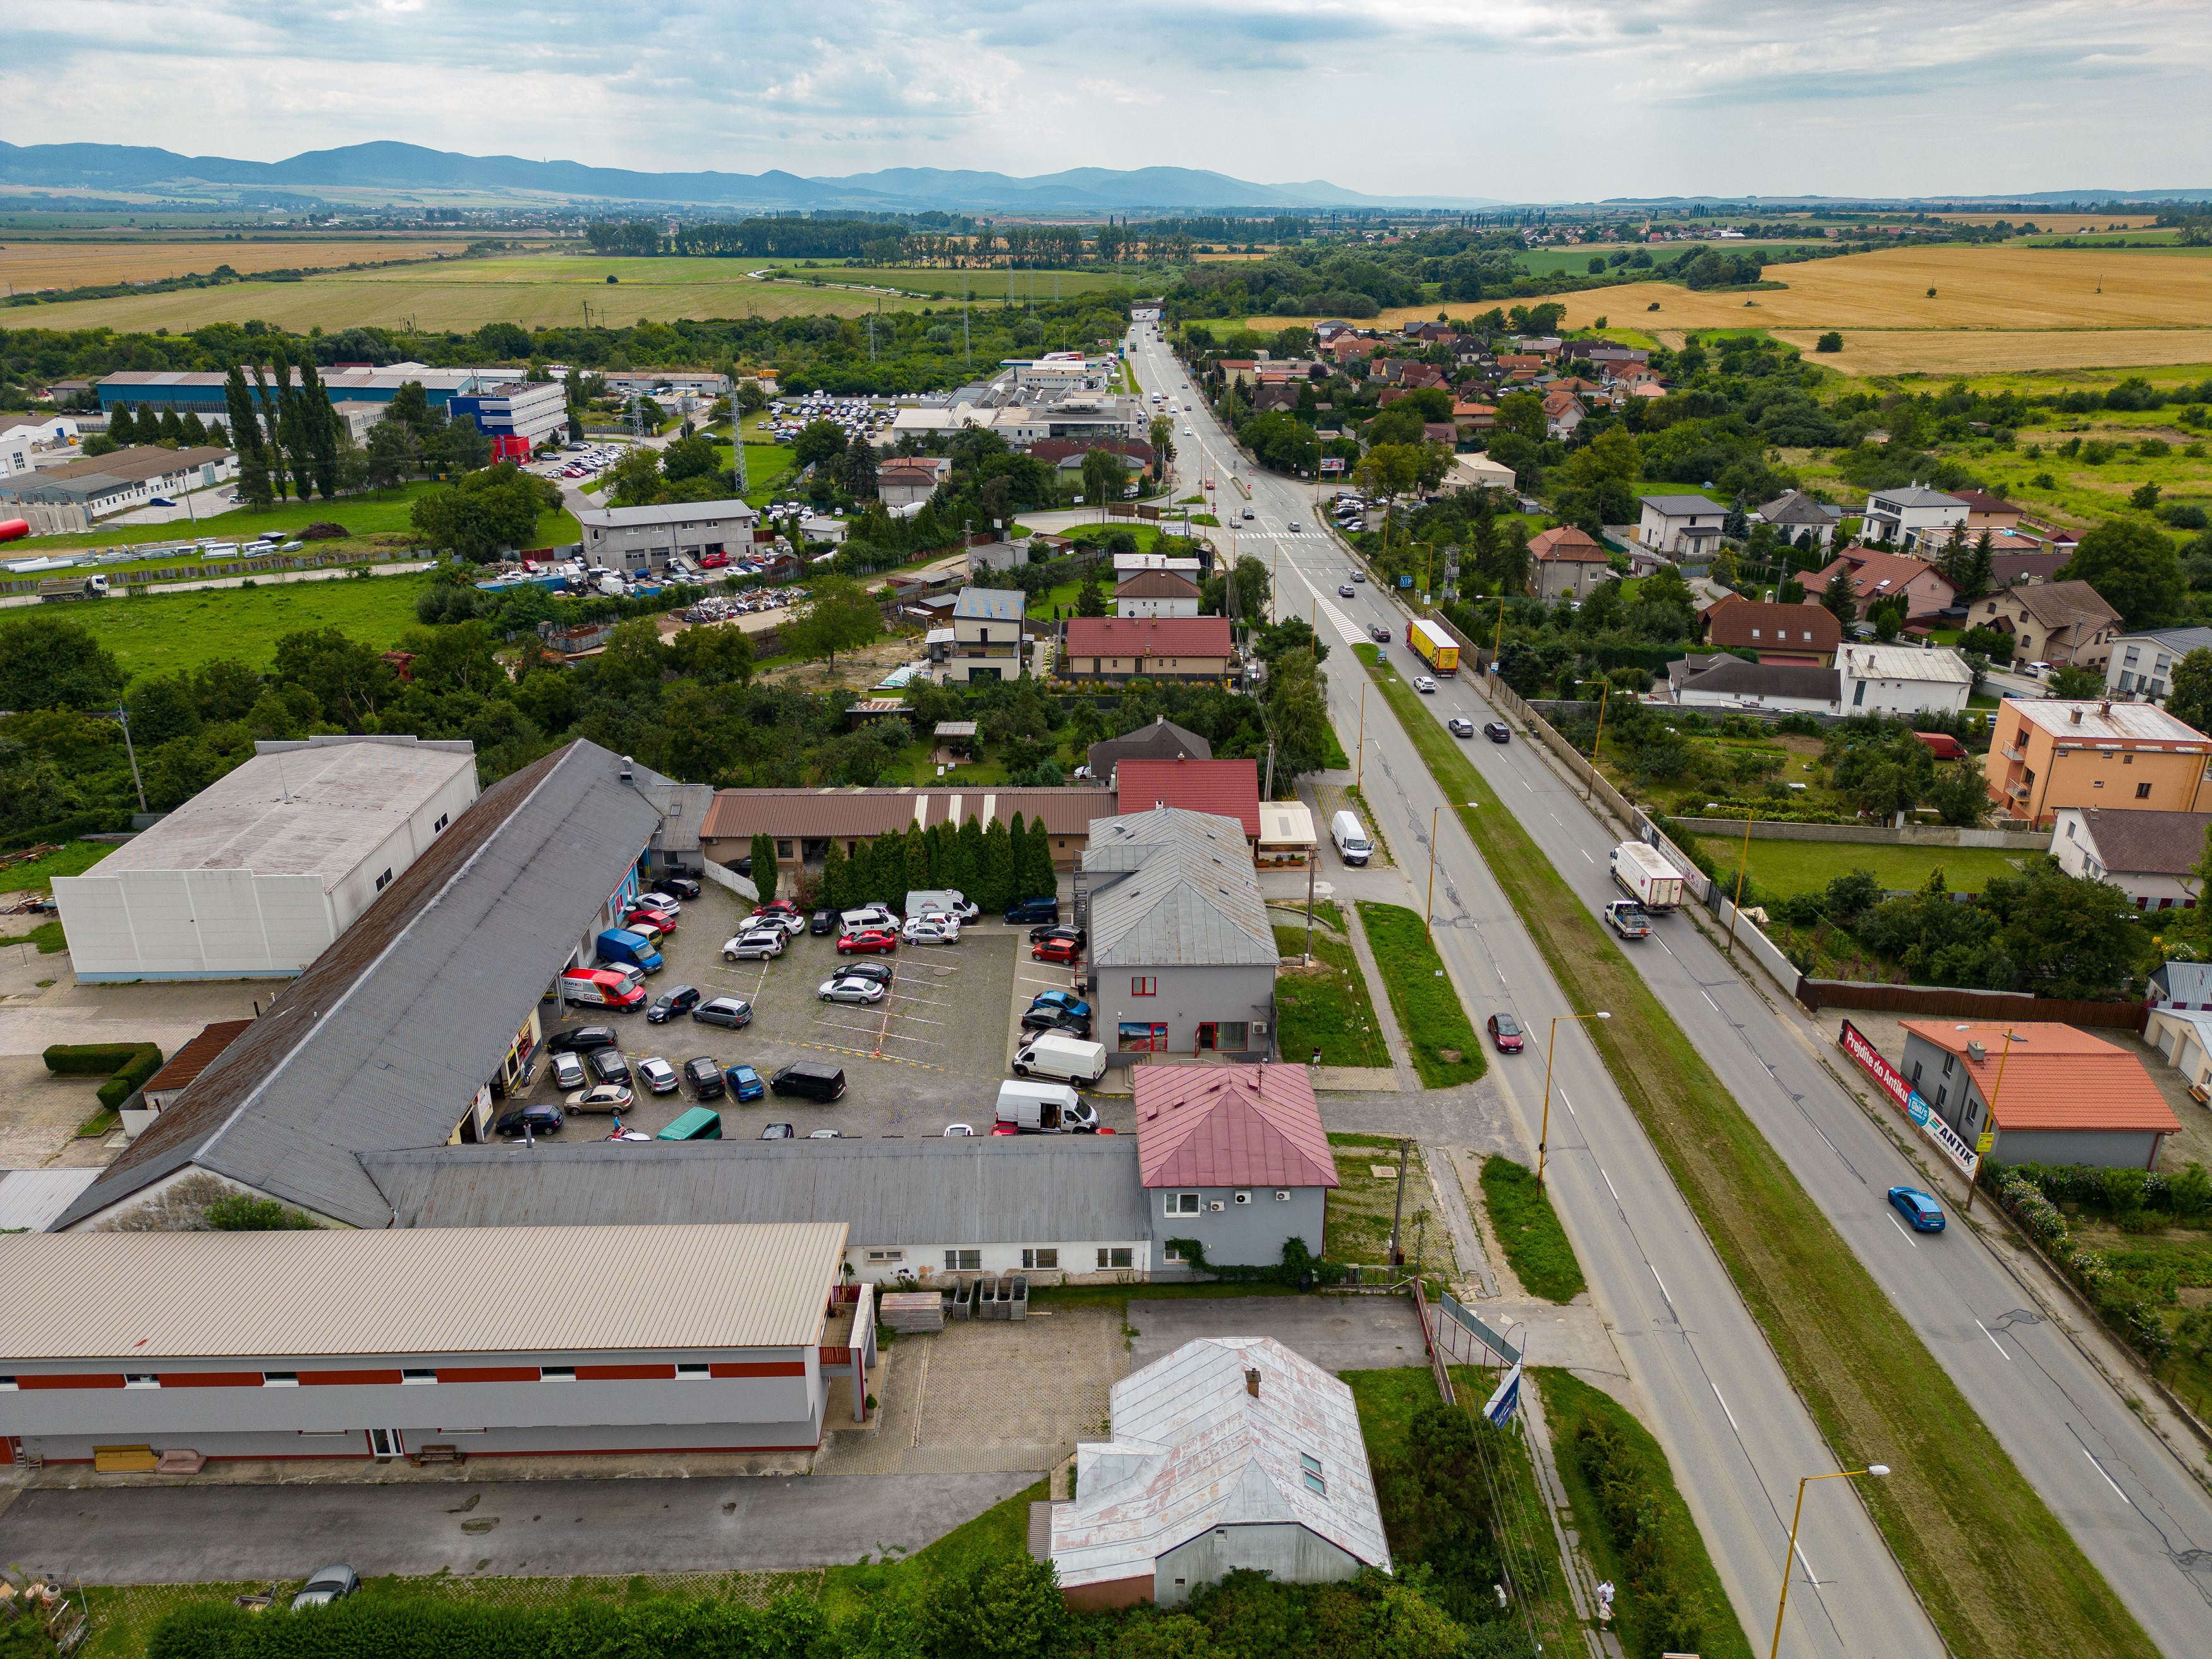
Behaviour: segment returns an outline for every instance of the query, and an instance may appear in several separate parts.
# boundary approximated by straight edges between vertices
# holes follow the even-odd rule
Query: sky
[[[2201,0],[1121,0],[1092,6],[1019,0],[824,0],[776,4],[645,0],[586,5],[532,0],[76,0],[22,9],[0,55],[0,138],[19,144],[94,140],[258,160],[374,139],[647,170],[848,174],[890,167],[970,167],[1027,175],[1078,167],[1189,166],[1264,183],[1319,179],[1373,194],[1564,200],[1674,194],[1912,194],[2212,187],[2212,6]]]

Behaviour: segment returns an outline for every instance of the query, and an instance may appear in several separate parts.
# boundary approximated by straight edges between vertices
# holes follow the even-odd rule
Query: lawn
[[[68,842],[54,852],[39,859],[12,862],[0,868],[0,892],[35,891],[50,894],[53,878],[81,875],[115,849],[118,843],[79,840]]]
[[[1838,1460],[1886,1455],[1898,1474],[1864,1495],[1875,1522],[1948,1647],[1965,1659],[2007,1659],[2022,1652],[2149,1656],[2156,1650],[1892,1304],[1530,836],[1407,687],[1376,677],[1448,799],[1476,804],[1458,815],[1576,1012],[1612,1012],[1590,1030],[1617,1088],[1638,1116],[1827,1443]]]
[[[1284,966],[1278,972],[1276,991],[1279,1051],[1286,1059],[1304,1063],[1317,1052],[1323,1065],[1381,1068],[1391,1064],[1362,971],[1348,943],[1324,933],[1317,924],[1313,935],[1313,966]],[[1276,914],[1275,933],[1279,952],[1286,957],[1301,956],[1305,949],[1306,930],[1302,923],[1285,924]]]
[[[746,446],[747,489],[743,498],[756,507],[764,507],[775,498],[779,482],[793,471],[795,452],[788,446],[748,442]],[[729,444],[720,444],[716,452],[725,467],[733,465],[733,453]]]
[[[258,669],[271,665],[277,638],[295,632],[333,626],[382,650],[391,646],[404,629],[416,625],[415,598],[431,580],[426,573],[356,577],[143,596],[74,607],[69,614],[112,651],[132,676],[173,672],[221,658],[234,658]]]
[[[2018,874],[2027,854],[1984,848],[1893,846],[1867,843],[1761,840],[1749,841],[1748,880],[1764,895],[1820,891],[1835,877],[1856,870],[1871,871],[1886,890],[1918,890],[1933,870],[1942,869],[1952,891],[1980,892],[1991,878]],[[1703,836],[1697,845],[1717,864],[1734,872],[1746,847],[1743,841]]]
[[[1362,900],[1357,907],[1402,1036],[1425,1087],[1434,1089],[1474,1081],[1485,1074],[1486,1065],[1480,1042],[1419,916],[1403,907]]]
[[[1529,1168],[1503,1156],[1491,1155],[1485,1161],[1480,1182],[1492,1224],[1516,1276],[1528,1292],[1562,1305],[1585,1290],[1585,1281],[1571,1245],[1546,1193]]]
[[[1386,1136],[1339,1133],[1328,1136],[1340,1185],[1328,1193],[1325,1221],[1327,1258],[1332,1261],[1379,1265],[1389,1264],[1392,1218],[1398,1215],[1400,1244],[1409,1267],[1417,1265],[1425,1279],[1456,1280],[1458,1269],[1449,1227],[1435,1210],[1422,1147],[1417,1141],[1408,1150],[1402,1207],[1397,1176],[1398,1140]]]

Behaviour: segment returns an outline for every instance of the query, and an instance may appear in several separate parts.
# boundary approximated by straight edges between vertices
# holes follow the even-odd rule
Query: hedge
[[[56,821],[0,836],[0,851],[14,851],[48,843],[61,844],[89,834],[118,832],[130,830],[131,815],[125,810],[82,811]]]
[[[147,1659],[593,1659],[601,1655],[653,1656],[667,1659],[800,1659],[829,1629],[819,1611],[790,1596],[758,1609],[727,1602],[658,1601],[622,1605],[571,1599],[543,1608],[446,1603],[422,1597],[363,1596],[300,1616],[274,1612],[256,1615],[222,1603],[184,1608],[156,1624],[146,1647]]]
[[[165,1064],[161,1051],[154,1044],[113,1043],[50,1046],[42,1055],[48,1070],[57,1075],[106,1075],[107,1079],[98,1091],[99,1102],[106,1110],[116,1110]]]

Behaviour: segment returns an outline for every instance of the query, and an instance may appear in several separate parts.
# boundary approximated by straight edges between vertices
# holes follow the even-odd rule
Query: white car
[[[610,1083],[599,1085],[568,1096],[563,1103],[566,1112],[605,1112],[618,1114],[629,1110],[633,1101],[632,1091],[621,1085]]]
[[[775,911],[757,911],[747,918],[744,927],[746,932],[780,930],[791,937],[805,932],[807,923],[805,915],[794,912]]]
[[[818,988],[817,995],[822,1001],[870,1005],[880,1002],[887,993],[884,985],[872,980],[847,977],[826,981]]]
[[[946,1126],[943,1133],[943,1138],[972,1138],[976,1133],[972,1126],[963,1122],[955,1122]]]
[[[900,927],[900,917],[881,905],[870,905],[841,915],[839,932],[841,935],[871,928],[895,930]]]
[[[1433,678],[1425,676],[1416,676],[1412,682],[1416,690],[1422,693],[1431,694],[1437,690],[1437,684]]]
[[[781,928],[762,928],[750,931],[727,940],[722,949],[722,957],[726,963],[749,959],[775,959],[783,953],[788,937]]]
[[[653,1094],[659,1095],[675,1091],[679,1087],[679,1079],[674,1068],[662,1057],[647,1057],[638,1061],[637,1071]]]
[[[680,900],[675,896],[657,891],[643,893],[632,901],[627,908],[659,909],[672,915],[680,915],[683,907]]]
[[[909,944],[957,944],[960,935],[960,924],[957,917],[939,912],[912,917],[904,925],[901,936]]]
[[[1189,424],[1186,424],[1183,428],[1183,435],[1194,435],[1194,428]]]

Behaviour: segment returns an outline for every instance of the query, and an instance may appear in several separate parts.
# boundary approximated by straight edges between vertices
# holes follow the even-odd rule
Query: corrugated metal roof
[[[145,1091],[154,1095],[182,1089],[198,1077],[227,1048],[252,1025],[251,1018],[210,1023],[199,1034],[178,1051],[143,1085]]]
[[[758,510],[738,498],[689,502],[604,508],[578,514],[579,523],[588,528],[610,529],[668,526],[710,528],[731,522],[750,524],[760,517]]]
[[[2002,1131],[2118,1130],[2174,1133],[2181,1126],[2140,1060],[2134,1054],[2071,1026],[2046,1021],[1990,1025],[1931,1020],[1905,1020],[1901,1028],[1959,1057]],[[2013,1036],[2001,1086],[1996,1078],[2009,1030]],[[1978,1060],[1968,1053],[1969,1042],[1982,1044],[1984,1057]]]
[[[1116,811],[1116,793],[1097,787],[1012,788],[973,786],[963,788],[912,788],[734,789],[718,792],[700,834],[708,840],[744,839],[762,832],[781,837],[871,836],[887,830],[901,834],[913,823],[927,830],[939,823],[1009,821],[1018,812],[1031,824],[1042,817],[1049,833],[1060,836],[1085,835],[1094,819]]]
[[[489,788],[234,1041],[72,1205],[60,1224],[72,1225],[170,1174],[194,1164],[333,1219],[367,1228],[385,1225],[390,1209],[356,1163],[356,1152],[443,1144],[513,1045],[515,1031],[648,842],[659,819],[653,807],[619,781],[617,756],[579,740]]]
[[[2027,699],[2007,696],[2002,707],[2064,742],[2121,741],[2172,744],[2183,752],[2201,752],[2208,737],[2155,704],[2101,700]],[[2033,587],[2013,590],[2020,594],[2036,591]]]
[[[1185,657],[1204,659],[1233,657],[1234,650],[1228,619],[1218,617],[1137,618],[1114,617],[1090,618],[1078,617],[1068,621],[1064,652],[1070,658]]]
[[[1217,1526],[1260,1522],[1298,1523],[1366,1564],[1389,1571],[1391,1564],[1356,1407],[1347,1386],[1270,1338],[1226,1338],[1195,1340],[1115,1384],[1110,1395],[1113,1442],[1078,1446],[1077,1501],[1053,1505],[1050,1552],[1063,1588],[1149,1576],[1159,1557]],[[1302,1457],[1316,1461],[1322,1492],[1307,1486]],[[1247,1372],[1259,1375],[1257,1395],[1248,1392]]]
[[[848,1223],[854,1247],[1141,1239],[1150,1237],[1150,1218],[1137,1170],[1139,1146],[1129,1136],[940,1138],[925,1134],[910,1140],[767,1141],[734,1139],[678,1144],[542,1143],[534,1148],[469,1146],[368,1155],[361,1161],[390,1201],[398,1228],[505,1227],[551,1224],[628,1225],[722,1220]],[[988,1117],[994,1109],[986,1098],[969,1110]]]
[[[1133,1068],[1140,1179],[1144,1187],[1334,1188],[1340,1183],[1310,1079],[1303,1066],[1265,1064],[1254,1066],[1148,1066]]]
[[[1236,819],[1249,840],[1260,834],[1258,762],[1252,758],[1204,759],[1127,757],[1117,762],[1116,787],[1128,811],[1161,805]]]
[[[1273,964],[1279,958],[1248,845],[1237,820],[1169,807],[1093,820],[1082,865],[1086,875],[1123,873],[1111,884],[1095,886],[1090,905],[1092,961],[1097,967]]]
[[[264,1232],[100,1232],[0,1237],[0,1275],[40,1314],[0,1328],[0,1359],[139,1359],[280,1356],[346,1356],[813,1346],[847,1243],[842,1223],[595,1229],[554,1227],[484,1231],[457,1255],[451,1238],[407,1231],[338,1229]]]

